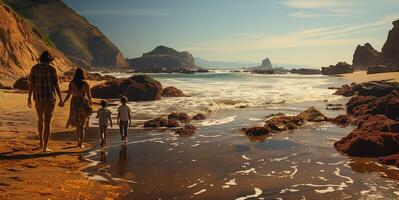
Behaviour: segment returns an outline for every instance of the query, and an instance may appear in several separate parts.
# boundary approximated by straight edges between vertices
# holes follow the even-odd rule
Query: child
[[[131,125],[131,114],[130,116],[131,110],[127,104],[128,99],[125,96],[121,98],[121,103],[122,103],[118,108],[118,112],[117,121],[119,124],[121,136],[121,140],[123,140],[126,144],[127,138],[127,136],[128,126]]]
[[[99,128],[101,136],[101,146],[104,146],[106,143],[106,137],[107,133],[108,121],[110,122],[110,126],[113,127],[111,116],[111,112],[110,110],[106,108],[108,104],[106,101],[102,100],[101,101],[101,106],[102,106],[97,112],[97,117],[99,120]]]

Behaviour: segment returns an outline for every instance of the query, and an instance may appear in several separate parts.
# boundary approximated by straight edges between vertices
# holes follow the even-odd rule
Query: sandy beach
[[[0,100],[1,98],[0,110],[0,199],[100,199],[118,199],[123,193],[123,191],[127,191],[127,187],[120,184],[114,184],[91,181],[84,177],[79,170],[85,163],[80,157],[82,153],[86,152],[92,148],[93,144],[87,144],[85,149],[76,148],[76,140],[50,140],[49,147],[55,152],[47,153],[42,153],[38,147],[38,143],[36,127],[36,114],[34,108],[27,108],[27,92],[12,90],[0,90]],[[74,135],[74,129],[64,129],[69,110],[69,103],[63,108],[56,107],[52,127],[53,132],[52,139],[61,134],[68,135]],[[1,81],[5,86],[10,86],[13,81]],[[62,83],[62,90],[66,90],[67,83]],[[92,86],[97,82],[91,82]]]
[[[365,71],[358,71],[353,73],[341,75],[344,78],[353,82],[360,83],[370,81],[386,80],[391,79],[396,81],[399,82],[399,72],[385,73],[371,74],[367,74],[367,72]]]

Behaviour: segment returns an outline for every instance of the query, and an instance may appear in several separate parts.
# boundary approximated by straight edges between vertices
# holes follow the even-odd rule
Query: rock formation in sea
[[[153,50],[147,53],[144,53],[142,57],[137,58],[129,59],[129,66],[137,72],[157,73],[164,72],[183,72],[187,73],[197,71],[202,68],[195,65],[194,59],[192,55],[186,51],[180,52],[168,47],[164,46],[158,46]]]
[[[267,58],[269,57],[265,58],[262,62],[261,66],[258,68],[267,69],[272,69],[273,67],[269,58]]]
[[[183,92],[182,90],[178,89],[177,88],[173,86],[169,86],[169,87],[164,88],[162,94],[163,97],[184,97],[186,96]]]
[[[94,86],[91,90],[92,96],[95,98],[104,98],[102,99],[118,98],[124,95],[128,98],[129,101],[143,101],[160,100],[162,92],[162,87],[161,83],[146,75],[135,75],[131,77],[123,79],[115,79],[107,81],[104,83]]]
[[[353,61],[353,66],[355,71],[362,70],[367,70],[368,67],[376,66],[378,63],[381,53],[376,50],[372,47],[370,43],[367,43],[362,46],[358,45],[354,53],[352,63]]]
[[[91,65],[103,67],[128,66],[127,62],[123,55],[113,43],[96,27],[91,24],[82,16],[81,16],[68,6],[61,0],[37,0],[33,1],[19,0],[4,0],[3,2],[13,8],[18,13],[28,20],[32,22],[37,30],[43,32],[49,43],[53,43],[56,47],[66,55],[81,59]]]
[[[389,32],[387,40],[383,46],[380,59],[379,64],[394,66],[399,66],[399,20],[397,20],[393,22],[393,28]]]
[[[43,50],[48,50],[55,56],[54,64],[57,68],[58,72],[62,73],[71,69],[74,64],[59,51],[55,47],[46,36],[42,34],[39,30],[28,21],[24,19],[14,12],[12,8],[0,2],[0,38],[1,42],[0,49],[0,77],[18,78],[19,77],[25,76],[29,73],[32,66],[38,63],[38,59]]]
[[[335,75],[340,74],[353,73],[354,70],[352,65],[349,64],[345,62],[340,62],[335,65],[331,65],[328,67],[322,67],[322,74],[325,75]]]

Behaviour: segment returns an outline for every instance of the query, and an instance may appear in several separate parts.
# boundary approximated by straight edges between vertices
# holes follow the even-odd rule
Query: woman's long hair
[[[75,72],[75,74],[72,81],[78,89],[81,89],[83,87],[84,83],[84,82],[86,79],[85,73],[83,69],[81,68],[77,68]]]

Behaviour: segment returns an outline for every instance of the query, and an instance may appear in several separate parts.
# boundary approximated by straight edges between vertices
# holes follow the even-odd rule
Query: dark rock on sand
[[[268,129],[273,131],[275,132],[279,132],[288,130],[292,130],[297,129],[297,127],[303,124],[304,122],[303,118],[296,116],[287,116],[283,115],[285,116],[279,116],[273,117],[273,118],[266,121],[264,126]]]
[[[399,120],[399,93],[394,93],[382,97],[364,96],[356,96],[351,98],[347,104],[347,113],[354,116],[371,115],[383,114],[384,115],[391,119]]]
[[[349,97],[355,95],[356,92],[355,91],[352,87],[352,86],[347,85],[343,85],[342,87],[337,89],[337,91],[333,94],[336,95],[341,95],[347,97]]]
[[[171,128],[176,127],[180,127],[180,122],[176,120],[170,119],[168,119],[167,122],[167,127]]]
[[[189,123],[193,120],[192,119],[188,114],[184,113],[179,113],[175,112],[173,113],[172,113],[168,115],[168,119],[178,120],[179,121],[185,123]]]
[[[393,155],[386,156],[384,157],[380,157],[379,160],[380,163],[388,165],[394,165],[398,167],[399,167],[399,154],[395,154]]]
[[[305,121],[314,122],[328,121],[327,120],[329,119],[326,116],[319,111],[313,107],[311,107],[306,110],[302,112],[297,116],[301,118]]]
[[[328,67],[322,67],[322,74],[325,75],[335,75],[340,74],[353,73],[354,70],[352,65],[349,64],[345,62],[340,62],[335,65],[331,65]]]
[[[267,127],[251,127],[253,128],[243,129],[243,131],[244,131],[246,135],[251,136],[260,136],[267,135],[271,133],[271,130]]]
[[[129,78],[123,79],[118,79],[110,80],[104,83],[94,86],[91,90],[92,96],[95,98],[118,98],[124,95],[131,101],[146,101],[157,100],[161,99],[162,85],[157,81],[146,75],[136,75]]]
[[[354,123],[354,118],[347,115],[339,115],[330,121],[332,122],[332,123],[337,125],[341,127],[345,127],[349,125]]]
[[[373,81],[352,85],[353,89],[357,92],[358,95],[365,96],[375,96],[380,97],[389,94],[395,90],[399,91],[399,83],[392,81],[387,80],[383,81]]]
[[[353,131],[347,136],[338,141],[334,145],[337,150],[349,155],[352,156],[373,157],[391,155],[399,152],[399,130],[397,130],[398,124],[399,123],[392,120],[383,115],[370,116],[366,121],[362,123]]]
[[[29,81],[27,77],[23,77],[19,79],[13,84],[13,88],[15,89],[22,90],[28,90],[29,86]]]
[[[294,69],[290,70],[290,73],[295,74],[311,75],[314,75],[321,74],[321,70],[319,69],[308,69],[302,68],[300,69]]]
[[[149,120],[144,123],[144,127],[151,127],[155,128],[160,127],[167,127],[169,125],[169,121],[167,119],[160,117],[157,118]]]
[[[170,86],[165,88],[164,87],[162,94],[163,97],[182,97],[186,96],[183,92],[182,90],[175,88],[177,87]]]
[[[203,114],[199,113],[195,115],[191,118],[194,120],[205,120],[206,118],[207,117]]]
[[[175,133],[179,135],[180,136],[191,136],[195,134],[197,129],[194,125],[190,124],[185,125],[183,128],[181,128],[176,130]]]
[[[367,74],[385,73],[394,72],[398,72],[399,70],[399,66],[390,66],[382,65],[378,65],[376,66],[371,66],[367,68]]]
[[[367,70],[368,68],[369,67],[376,66],[380,57],[381,53],[374,49],[370,43],[366,43],[364,46],[358,45],[354,53],[353,58],[353,62],[354,70]]]

